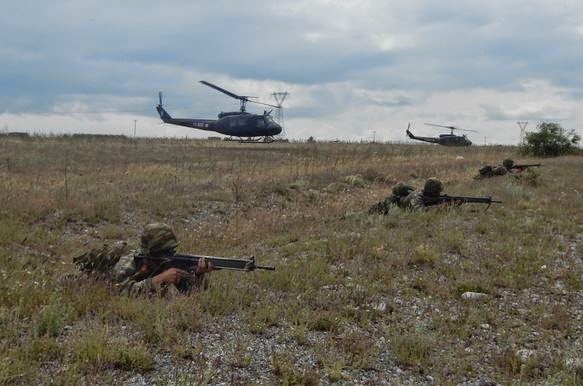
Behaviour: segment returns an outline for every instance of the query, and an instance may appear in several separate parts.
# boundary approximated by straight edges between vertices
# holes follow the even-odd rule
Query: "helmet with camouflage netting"
[[[168,225],[161,223],[153,223],[145,226],[141,236],[141,252],[144,254],[148,254],[153,255],[168,252],[174,252],[174,251],[178,244],[175,234]]]
[[[392,192],[393,196],[403,197],[408,195],[411,191],[416,190],[411,186],[405,184],[401,182],[399,183],[393,187]]]
[[[427,180],[424,186],[423,193],[424,195],[429,196],[439,196],[439,194],[443,191],[443,187],[442,182],[438,179],[434,177],[432,177]]]
[[[503,166],[508,170],[509,170],[513,167],[514,163],[514,161],[512,159],[508,158],[503,160]]]

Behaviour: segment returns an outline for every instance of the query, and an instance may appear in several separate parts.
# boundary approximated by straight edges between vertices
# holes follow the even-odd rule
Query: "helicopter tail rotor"
[[[162,93],[160,90],[158,94],[159,98],[159,106],[162,106]]]

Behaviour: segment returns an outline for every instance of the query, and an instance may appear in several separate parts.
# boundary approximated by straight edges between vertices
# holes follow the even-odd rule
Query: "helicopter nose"
[[[282,131],[282,127],[278,124],[274,122],[272,122],[271,124],[270,122],[269,128],[272,130],[274,134],[272,135],[277,135],[281,133]]]

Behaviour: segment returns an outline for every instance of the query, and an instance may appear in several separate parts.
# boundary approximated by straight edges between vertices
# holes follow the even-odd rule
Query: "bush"
[[[526,134],[525,143],[522,150],[525,154],[529,154],[537,156],[556,156],[564,154],[575,149],[575,148],[581,137],[572,130],[566,132],[558,123],[543,122],[537,125],[537,131]]]

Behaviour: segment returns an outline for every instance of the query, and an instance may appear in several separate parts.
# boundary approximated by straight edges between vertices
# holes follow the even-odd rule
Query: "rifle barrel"
[[[495,203],[502,203],[502,201],[494,200],[490,197],[480,197],[462,196],[458,196],[442,195],[438,197],[428,197],[424,196],[423,199],[425,205],[434,205],[444,203],[453,203],[457,202],[462,203],[484,203],[488,204]]]

